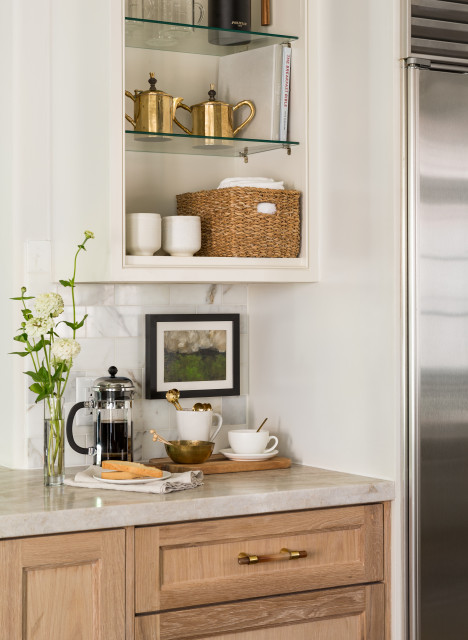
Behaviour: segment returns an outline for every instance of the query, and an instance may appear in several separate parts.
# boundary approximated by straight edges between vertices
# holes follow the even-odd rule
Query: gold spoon
[[[153,442],[155,442],[159,441],[165,444],[170,445],[171,445],[171,442],[168,441],[158,434],[156,433],[154,429],[153,429],[149,431],[151,432],[149,433],[153,434]]]
[[[261,425],[259,427],[256,431],[259,432],[262,428],[265,423],[268,419],[269,418],[265,418]]]
[[[182,408],[178,401],[178,400],[180,396],[180,392],[176,389],[172,389],[166,392],[166,398],[169,402],[175,406],[176,410],[182,410]]]
[[[204,403],[203,406],[203,410],[206,411],[212,411],[212,407],[210,403]]]
[[[205,411],[204,406],[202,403],[198,402],[193,405],[192,411]]]

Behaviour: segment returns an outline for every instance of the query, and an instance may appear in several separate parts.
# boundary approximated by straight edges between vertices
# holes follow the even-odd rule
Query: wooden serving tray
[[[175,463],[169,458],[153,458],[149,460],[148,465],[157,467],[170,472],[181,473],[190,470],[202,470],[204,474],[213,474],[278,469],[285,469],[291,467],[291,459],[277,456],[268,460],[254,461],[235,461],[227,459],[223,454],[213,454],[206,462],[199,464],[183,464]]]

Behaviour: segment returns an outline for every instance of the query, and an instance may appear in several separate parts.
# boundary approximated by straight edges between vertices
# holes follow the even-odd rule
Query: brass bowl
[[[170,441],[170,445],[165,443],[165,448],[168,455],[174,462],[184,464],[199,464],[204,462],[211,456],[215,443],[206,441],[190,440],[181,440],[177,441]]]

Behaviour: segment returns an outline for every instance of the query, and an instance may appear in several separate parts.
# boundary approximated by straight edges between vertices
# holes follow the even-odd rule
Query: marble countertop
[[[154,524],[276,512],[388,501],[394,499],[394,482],[299,465],[293,465],[290,469],[210,475],[204,477],[204,485],[194,489],[159,495],[79,488],[67,486],[47,488],[43,486],[42,471],[0,469],[0,538],[4,538],[149,524]]]

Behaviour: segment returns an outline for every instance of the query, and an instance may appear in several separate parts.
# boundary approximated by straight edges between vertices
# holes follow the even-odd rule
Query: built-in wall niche
[[[271,33],[293,33],[295,37],[289,38],[293,54],[293,63],[288,140],[300,144],[292,145],[289,153],[280,143],[276,149],[260,153],[248,153],[248,162],[235,150],[232,156],[191,155],[190,147],[187,151],[176,148],[187,142],[177,140],[170,154],[168,141],[151,144],[151,152],[145,153],[145,148],[132,133],[124,133],[125,143],[124,183],[125,187],[125,212],[156,212],[163,216],[176,214],[176,194],[216,188],[222,179],[231,176],[264,176],[284,181],[286,188],[299,190],[303,193],[302,206],[301,250],[299,258],[270,259],[266,258],[206,258],[198,257],[178,259],[164,255],[163,250],[154,256],[127,256],[125,250],[125,231],[122,238],[123,270],[131,269],[132,278],[187,277],[190,266],[190,278],[250,281],[309,281],[315,279],[315,261],[311,254],[308,191],[308,129],[306,53],[307,41],[304,3],[300,0],[294,0],[288,8],[276,7],[271,27],[264,30]],[[133,93],[135,89],[147,90],[150,71],[157,77],[157,88],[175,97],[182,97],[185,104],[190,106],[207,100],[211,83],[218,91],[216,99],[230,101],[219,90],[223,85],[224,56],[153,49],[154,36],[148,39],[149,45],[141,45],[127,23],[127,45],[125,49],[124,88]],[[239,135],[236,143],[245,138],[245,149],[252,146],[248,125]],[[190,115],[182,109],[177,109],[177,118],[190,129]],[[126,112],[133,116],[133,102],[128,97],[125,101]],[[264,115],[260,107],[255,116],[257,124]],[[230,60],[243,54],[242,50],[229,55]],[[289,40],[283,37],[271,41],[277,44]],[[184,134],[174,123],[174,135]],[[260,11],[260,3],[253,3],[253,12]],[[255,69],[245,76],[250,79],[255,76]],[[132,126],[125,122],[127,132],[132,130]],[[178,271],[175,277],[170,271],[171,267]],[[239,110],[242,120],[247,113]],[[202,35],[195,33],[196,38],[201,41]],[[252,24],[259,27],[254,16]],[[238,98],[250,99],[247,94]],[[252,120],[250,131],[254,131]]]

